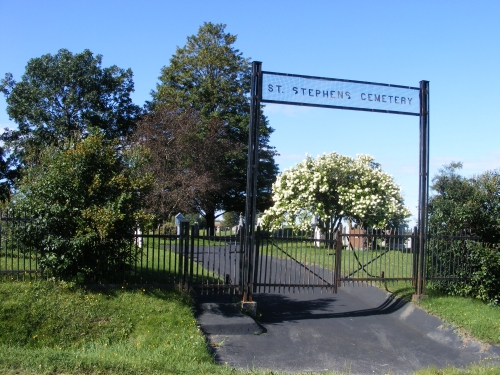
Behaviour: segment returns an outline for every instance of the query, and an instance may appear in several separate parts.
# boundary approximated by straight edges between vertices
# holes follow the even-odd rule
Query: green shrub
[[[498,305],[500,301],[500,248],[496,246],[484,245],[476,241],[461,241],[454,246],[439,248],[429,260],[428,271],[428,276],[433,277],[439,276],[443,277],[450,276],[457,277],[457,280],[447,281],[438,281],[433,283],[434,288],[451,295],[477,298],[492,305]]]
[[[94,132],[84,139],[78,138],[70,140],[61,148],[50,147],[43,151],[40,162],[26,170],[17,192],[12,199],[11,210],[25,214],[31,219],[14,234],[23,245],[37,250],[39,259],[39,265],[45,269],[49,275],[68,280],[82,276],[84,280],[101,280],[111,271],[120,272],[132,261],[130,247],[133,243],[134,229],[140,219],[141,196],[151,183],[150,176],[142,176],[135,172],[135,166],[141,162],[142,157],[137,151],[123,152],[114,141],[106,141],[102,133]]]

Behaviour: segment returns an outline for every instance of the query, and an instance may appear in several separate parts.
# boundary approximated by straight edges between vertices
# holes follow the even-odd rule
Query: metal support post
[[[426,259],[427,238],[428,208],[429,174],[429,81],[420,81],[420,146],[419,191],[419,216],[418,220],[419,238],[418,272],[416,289],[414,299],[419,299],[425,293]]]
[[[342,226],[341,224],[337,232],[335,246],[335,260],[334,283],[334,293],[337,294],[337,291],[340,283],[340,279],[342,252]]]
[[[259,131],[260,107],[262,76],[262,62],[252,62],[252,69],[251,93],[250,114],[249,137],[247,174],[246,200],[245,221],[245,238],[243,283],[243,301],[252,301],[252,286],[251,273],[253,261],[253,250],[255,243],[255,228],[256,206],[258,167]]]

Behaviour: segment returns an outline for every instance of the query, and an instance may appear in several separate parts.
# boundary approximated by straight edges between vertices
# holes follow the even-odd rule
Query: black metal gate
[[[285,230],[269,233],[256,232],[255,264],[252,282],[253,293],[266,292],[306,292],[318,290],[321,292],[336,293],[339,287],[394,281],[407,281],[415,285],[417,280],[418,248],[418,235],[416,229],[412,231],[402,229],[393,231],[371,230],[366,231],[352,230],[348,233],[337,232],[321,237],[303,233],[294,234]]]

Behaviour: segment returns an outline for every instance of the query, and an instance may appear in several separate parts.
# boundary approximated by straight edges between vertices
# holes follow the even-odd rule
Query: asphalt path
[[[463,367],[473,362],[499,360],[500,347],[487,345],[458,335],[454,329],[437,318],[426,313],[415,305],[399,299],[379,288],[360,283],[339,287],[337,295],[332,293],[333,274],[329,270],[295,261],[290,257],[282,258],[263,256],[258,266],[260,271],[258,281],[262,284],[303,284],[303,287],[268,286],[257,288],[261,293],[254,294],[254,299],[257,303],[258,316],[255,320],[239,312],[235,302],[242,298],[237,295],[219,295],[197,296],[197,319],[213,349],[216,360],[221,364],[246,369],[269,369],[287,373],[324,372],[342,372],[352,374],[408,374],[422,368],[434,366],[439,368],[449,366]],[[234,283],[239,277],[240,252],[237,244],[224,247],[203,247],[195,256],[198,263],[207,269]],[[310,285],[325,285],[325,288],[314,288]]]
[[[439,319],[426,313],[411,303],[398,299],[381,289],[367,285],[361,286],[347,286],[339,288],[338,294],[316,292],[288,294],[282,293],[263,293],[254,295],[260,317],[255,320],[239,312],[235,303],[237,296],[197,296],[197,319],[214,351],[216,361],[224,365],[246,369],[266,369],[289,373],[314,373],[342,372],[352,374],[407,374],[429,366],[442,367],[451,366],[464,367],[472,362],[498,360],[500,353],[500,347],[483,344],[471,339],[459,336],[452,327],[445,324]]]
[[[260,286],[257,289],[258,292],[280,292],[286,290],[289,292],[294,292],[308,290],[314,287],[323,286],[324,290],[328,290],[333,291],[334,273],[330,270],[319,266],[296,260],[292,254],[288,254],[284,252],[282,257],[275,257],[263,254],[259,256],[256,264],[257,270],[257,282]],[[202,267],[206,270],[216,275],[227,284],[238,285],[240,274],[241,249],[239,243],[225,243],[227,244],[212,246],[201,246],[195,249],[193,254],[195,263]],[[315,259],[319,264],[325,259]],[[255,276],[252,272],[252,281]],[[333,257],[330,253],[328,256]]]

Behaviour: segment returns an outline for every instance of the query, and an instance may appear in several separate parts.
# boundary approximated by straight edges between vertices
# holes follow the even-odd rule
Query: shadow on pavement
[[[390,314],[404,307],[408,302],[392,295],[385,299],[383,303],[376,307],[365,309],[349,309],[349,311],[340,311],[336,312],[335,310],[345,310],[349,307],[345,305],[336,305],[339,301],[335,297],[303,300],[297,300],[296,295],[292,298],[282,295],[272,294],[274,295],[262,295],[258,296],[258,310],[262,314],[259,320],[262,323],[281,323],[289,321],[294,321],[310,319],[327,319],[353,317],[361,317]]]

